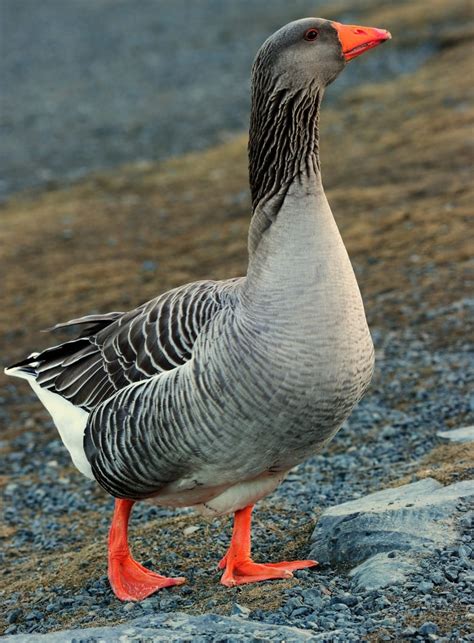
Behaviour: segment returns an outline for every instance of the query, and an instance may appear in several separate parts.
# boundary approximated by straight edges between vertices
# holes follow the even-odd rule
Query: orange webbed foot
[[[256,563],[250,559],[233,561],[233,563],[227,562],[225,571],[220,582],[227,587],[232,587],[238,585],[261,581],[292,578],[293,571],[317,565],[317,561],[309,560],[261,564],[262,563]]]
[[[163,588],[184,584],[185,577],[169,578],[151,571],[140,564],[131,556],[128,544],[128,523],[134,502],[126,499],[116,499],[113,519],[109,535],[108,576],[114,594],[122,601],[137,601],[142,600]]]
[[[252,506],[249,506],[235,512],[234,526],[231,543],[228,551],[218,564],[218,568],[225,570],[220,582],[224,585],[230,587],[238,585],[267,580],[291,578],[295,570],[311,567],[318,565],[316,560],[285,561],[276,563],[257,563],[252,560],[250,554],[250,534]]]
[[[186,579],[181,577],[173,578],[166,577],[145,568],[128,554],[123,556],[109,559],[109,570],[108,575],[111,586],[117,598],[123,601],[138,601],[146,598],[162,588],[183,584]]]

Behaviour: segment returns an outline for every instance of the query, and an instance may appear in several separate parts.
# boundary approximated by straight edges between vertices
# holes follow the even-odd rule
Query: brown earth
[[[433,478],[445,485],[451,484],[463,480],[472,479],[474,476],[474,443],[468,443],[466,444],[443,444],[435,448],[422,459],[418,464],[415,471],[411,475],[404,477],[397,481],[397,485],[407,484],[413,481],[423,479],[428,477]]]
[[[443,328],[443,310],[472,292],[470,217],[474,200],[474,186],[470,172],[472,157],[472,45],[466,25],[469,2],[418,1],[367,11],[366,23],[389,26],[398,45],[433,37],[442,48],[417,72],[383,84],[365,85],[347,94],[336,108],[322,110],[322,158],[327,194],[359,277],[370,324],[388,330],[408,325],[418,326],[436,348],[465,344],[469,322],[460,308],[459,322],[448,335]],[[178,284],[203,278],[226,278],[246,272],[246,240],[250,205],[247,187],[245,135],[213,149],[163,163],[131,166],[112,173],[97,174],[73,186],[37,195],[16,197],[0,208],[0,268],[3,284],[3,304],[0,310],[1,353],[8,362],[49,344],[52,339],[38,330],[89,312],[128,309]],[[105,565],[105,547],[94,532],[85,530],[80,550],[30,558],[17,567],[24,573],[10,582],[9,591],[19,591],[27,602],[35,586],[35,574],[75,588]],[[464,476],[467,449],[442,446],[421,463],[419,476],[431,475],[446,483]],[[24,430],[26,414],[31,418],[30,430],[44,424],[46,413],[34,404],[10,409],[14,420],[2,435],[8,439]],[[213,609],[227,612],[235,594],[216,585],[213,575],[194,605],[196,611],[205,611],[210,596],[218,602]],[[179,516],[159,523],[165,539],[179,552],[183,544],[182,530],[197,519]],[[291,523],[278,557],[297,552],[313,525],[291,531]],[[240,604],[271,607],[259,586],[239,589]],[[203,531],[222,527],[202,527],[186,540],[194,566],[199,566]],[[157,527],[154,520],[133,536],[140,555],[140,538]],[[6,527],[0,534],[6,540],[13,534]],[[63,476],[76,476],[72,469],[61,472]],[[459,17],[462,28],[452,27]],[[4,388],[7,401],[12,388]]]

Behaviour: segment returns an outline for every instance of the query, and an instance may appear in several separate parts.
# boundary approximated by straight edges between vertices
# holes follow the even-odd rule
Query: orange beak
[[[379,45],[387,40],[391,39],[391,34],[387,30],[353,25],[346,25],[336,22],[331,22],[332,26],[337,30],[339,39],[341,43],[344,57],[346,61],[353,59],[366,51]]]

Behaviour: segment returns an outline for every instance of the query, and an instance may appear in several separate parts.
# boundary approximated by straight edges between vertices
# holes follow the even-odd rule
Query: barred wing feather
[[[102,315],[91,315],[58,325],[50,330],[62,329],[76,325],[81,327],[78,337],[33,355],[14,366],[36,374],[36,381],[41,387],[57,393],[80,408],[91,411],[117,391],[131,384],[178,367],[190,359],[195,341],[206,323],[227,303],[232,300],[232,292],[238,278],[225,281],[206,281],[196,282],[171,290],[129,312],[115,312]]]

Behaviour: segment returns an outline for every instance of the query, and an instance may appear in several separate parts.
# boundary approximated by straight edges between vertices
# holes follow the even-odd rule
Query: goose
[[[165,507],[192,507],[210,517],[234,513],[234,524],[229,549],[219,564],[225,586],[292,577],[292,571],[318,565],[312,560],[258,564],[251,557],[251,517],[254,504],[276,488],[292,468],[318,452],[333,437],[368,388],[374,367],[374,350],[358,285],[347,253],[323,189],[319,153],[319,113],[324,90],[352,59],[391,38],[387,30],[345,24],[320,18],[307,18],[288,23],[267,39],[258,52],[252,68],[252,100],[248,152],[252,212],[248,240],[248,267],[246,276],[220,281],[200,281],[177,287],[128,312],[90,315],[55,325],[51,330],[78,327],[77,337],[33,354],[6,369],[6,374],[26,379],[51,416],[76,468],[114,496],[115,502],[108,543],[108,575],[113,592],[121,600],[138,601],[163,588],[184,583],[184,577],[170,578],[146,569],[131,556],[127,533],[132,506],[142,499]]]

